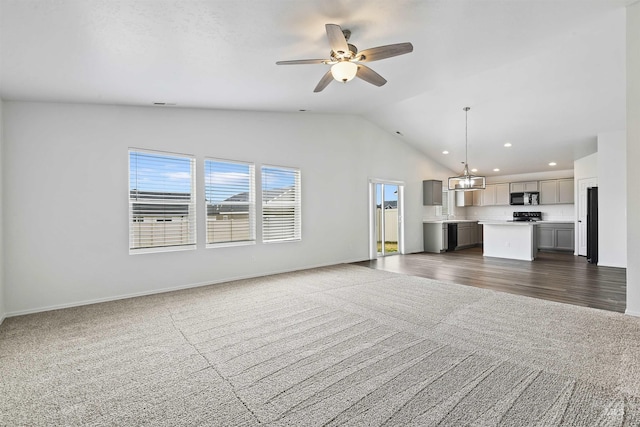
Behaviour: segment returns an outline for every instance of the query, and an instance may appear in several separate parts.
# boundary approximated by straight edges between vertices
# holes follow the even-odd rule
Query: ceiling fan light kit
[[[314,92],[321,92],[333,79],[345,83],[357,77],[369,83],[379,87],[388,81],[370,68],[361,63],[370,62],[404,54],[412,52],[414,47],[408,42],[376,47],[359,52],[355,46],[347,42],[352,33],[347,29],[343,30],[339,25],[326,23],[325,27],[331,50],[330,59],[314,59],[281,61],[275,62],[278,65],[322,64],[331,66],[330,70],[326,72],[314,90]]]
[[[345,83],[353,79],[356,75],[358,71],[358,66],[354,62],[346,61],[342,61],[332,65],[331,70],[332,75],[335,80]]]
[[[486,188],[486,177],[482,176],[478,176],[470,174],[468,164],[468,118],[467,118],[470,107],[466,107],[463,109],[465,112],[465,157],[464,168],[459,176],[451,177],[448,180],[448,189],[456,191],[467,191],[482,190]]]

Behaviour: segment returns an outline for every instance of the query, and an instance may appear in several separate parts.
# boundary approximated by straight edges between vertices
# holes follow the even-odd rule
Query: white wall
[[[636,184],[637,180],[635,173],[640,162],[640,103],[640,3],[637,2],[627,7],[626,37],[627,43],[627,66],[626,70],[627,84],[627,146],[626,150],[627,166],[627,182]],[[638,212],[640,212],[640,192],[635,185],[628,185],[627,190],[627,257],[628,266],[627,271],[627,307],[626,312],[633,315],[640,316],[640,221],[638,221]]]
[[[599,206],[598,219],[598,265],[627,268],[627,212],[626,208],[627,202],[626,189],[626,131],[602,133],[598,135],[598,202]]]
[[[576,185],[579,179],[593,178],[597,178],[598,174],[598,152],[574,161],[574,177]],[[577,194],[577,191],[574,193]]]
[[[3,102],[0,98],[0,323],[1,325],[5,317],[5,301],[4,278],[4,263],[3,248],[4,244],[3,231],[3,176],[4,172],[3,159],[3,149],[4,141],[3,132],[4,128],[3,119]]]
[[[450,174],[394,135],[390,135],[359,116],[261,113],[184,109],[8,102],[4,105],[5,125],[5,183],[4,205],[5,221],[5,304],[9,315],[215,282],[368,258],[368,179],[375,178],[405,182],[405,245],[407,253],[422,251],[422,180]],[[204,212],[203,158],[207,156],[302,168],[303,238],[301,242],[204,249],[204,215],[198,215],[198,249],[193,251],[132,255],[128,254],[128,162],[127,149],[132,147],[193,154],[197,157],[198,213]]]

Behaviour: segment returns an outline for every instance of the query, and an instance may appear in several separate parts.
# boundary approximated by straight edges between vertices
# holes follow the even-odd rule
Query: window
[[[441,215],[447,217],[448,217],[449,213],[449,193],[448,189],[447,189],[443,191],[442,196],[442,200]]]
[[[215,245],[248,242],[255,242],[255,210],[254,165],[250,164],[220,160],[205,159],[205,186],[207,229],[207,245]]]
[[[264,242],[288,241],[301,239],[301,182],[299,169],[265,166],[262,169],[262,233]]]
[[[130,253],[151,252],[162,250],[195,249],[196,238],[195,225],[195,159],[191,156],[144,151],[129,150],[129,210],[130,222],[129,243]]]

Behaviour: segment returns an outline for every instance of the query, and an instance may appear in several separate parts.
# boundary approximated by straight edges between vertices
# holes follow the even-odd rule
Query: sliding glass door
[[[371,227],[370,234],[371,238],[370,247],[370,258],[381,257],[401,253],[403,252],[402,247],[403,234],[402,213],[403,209],[402,202],[402,198],[403,188],[402,184],[390,182],[371,182],[370,192],[371,208],[370,221]]]

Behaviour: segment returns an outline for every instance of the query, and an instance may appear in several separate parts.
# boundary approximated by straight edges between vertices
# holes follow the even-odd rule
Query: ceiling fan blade
[[[377,73],[368,67],[362,64],[358,64],[358,70],[356,76],[357,77],[379,87],[384,85],[388,81],[381,76]]]
[[[340,26],[335,24],[326,24],[325,26],[330,46],[333,52],[334,52],[340,56],[350,51],[346,39]]]
[[[312,64],[323,64],[328,60],[322,59],[306,59],[304,60],[297,60],[281,61],[277,61],[276,64],[279,65],[291,65]]]
[[[399,43],[395,44],[376,47],[372,48],[359,52],[358,56],[362,57],[361,62],[367,62],[379,60],[404,54],[409,53],[413,51],[413,47],[411,43],[408,42],[404,43]]]
[[[332,73],[330,69],[322,78],[317,85],[314,90],[314,92],[321,92],[333,79]]]

